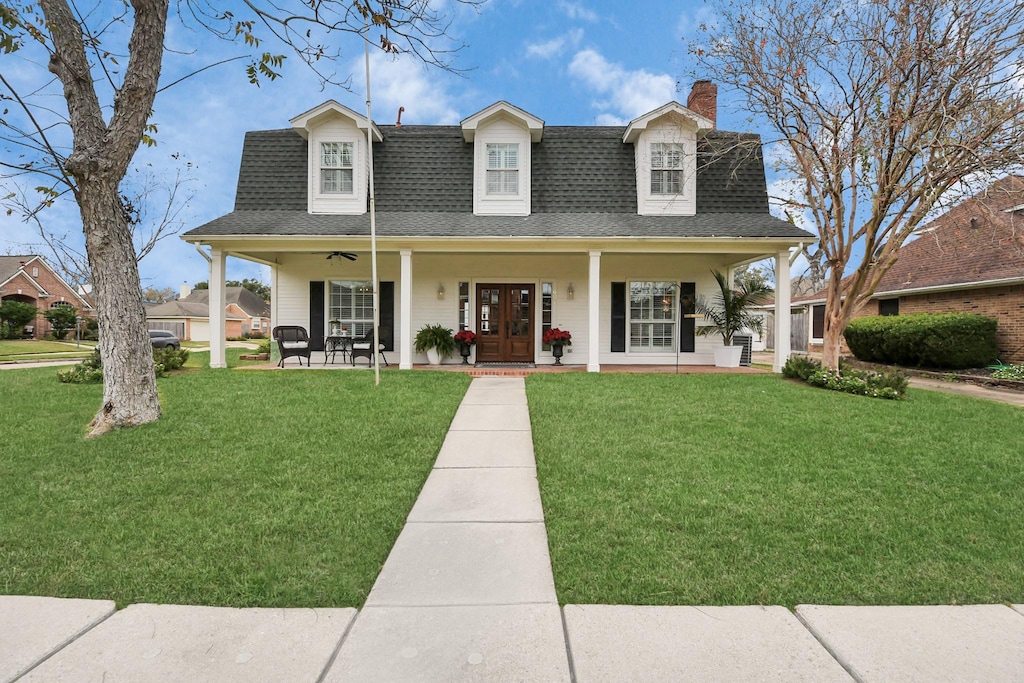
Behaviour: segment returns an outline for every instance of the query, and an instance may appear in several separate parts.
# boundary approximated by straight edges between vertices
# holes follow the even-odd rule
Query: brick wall
[[[979,314],[997,320],[996,340],[1000,360],[1005,363],[1024,364],[1024,284],[980,289],[955,291],[900,297],[900,314],[962,312]]]
[[[40,313],[32,324],[34,328],[34,338],[41,338],[51,331],[49,322],[41,314],[49,310],[52,304],[56,302],[65,301],[75,307],[78,315],[84,317],[95,317],[93,311],[84,309],[83,304],[74,293],[58,278],[53,275],[46,267],[35,262],[26,266],[27,273],[32,276],[33,268],[38,268],[37,274],[31,278],[41,287],[53,296],[46,298],[35,299],[38,292],[35,286],[22,272],[17,275],[3,287],[0,296],[16,295],[21,289],[21,295],[33,299],[30,303],[38,308]]]

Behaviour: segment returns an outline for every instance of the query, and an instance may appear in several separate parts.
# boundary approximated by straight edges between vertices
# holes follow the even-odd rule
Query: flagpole
[[[373,304],[373,331],[374,377],[375,387],[380,385],[380,358],[379,347],[380,341],[379,328],[380,324],[379,301],[379,286],[377,264],[375,213],[373,147],[373,122],[371,108],[370,83],[369,32],[369,26],[367,20],[364,44],[366,92],[367,142],[370,229],[371,241],[372,296]]]

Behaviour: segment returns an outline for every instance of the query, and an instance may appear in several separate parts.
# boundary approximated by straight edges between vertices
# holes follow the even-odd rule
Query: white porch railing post
[[[588,323],[588,357],[587,368],[588,372],[600,372],[600,298],[601,286],[600,273],[601,251],[590,251],[589,256]]]
[[[413,365],[412,357],[413,343],[411,312],[412,286],[412,250],[400,250],[400,338],[400,361],[399,368],[406,370],[412,369]]]
[[[775,285],[775,344],[773,368],[775,372],[781,372],[783,366],[789,358],[791,350],[791,292],[789,250],[782,250],[776,256]]]
[[[226,343],[226,252],[222,249],[212,248],[211,253],[209,288],[209,322],[210,344],[210,368],[227,368],[225,351]]]

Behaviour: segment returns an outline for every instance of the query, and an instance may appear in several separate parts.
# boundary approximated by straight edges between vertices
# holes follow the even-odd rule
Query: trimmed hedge
[[[996,342],[996,320],[980,315],[964,313],[918,314],[900,316],[879,316],[855,319],[849,323],[844,333],[847,344],[856,358],[863,361],[904,366],[958,369],[984,366],[994,361],[997,355]]]

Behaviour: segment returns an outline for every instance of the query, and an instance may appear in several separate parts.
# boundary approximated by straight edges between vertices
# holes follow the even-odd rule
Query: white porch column
[[[412,280],[412,250],[400,250],[400,339],[400,369],[409,370],[413,367],[412,355],[413,349],[413,340],[411,316]]]
[[[773,370],[779,373],[790,356],[791,344],[790,338],[791,330],[791,292],[789,250],[779,251],[776,257],[775,282],[775,345]]]
[[[226,274],[226,254],[223,249],[213,248],[211,252],[209,287],[209,321],[210,343],[210,368],[226,368],[225,348],[226,344],[226,294],[225,290]]]
[[[279,277],[278,266],[270,263],[271,297],[270,307],[271,305],[270,338],[271,360],[275,363],[280,360],[278,347],[273,337],[273,328],[278,325],[279,317],[279,300],[278,291]]]
[[[600,273],[601,251],[589,251],[589,279],[588,302],[589,311],[588,324],[588,357],[587,368],[588,372],[600,372],[600,294],[601,288]]]

